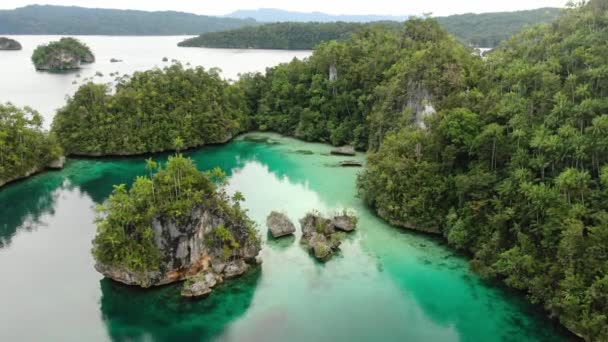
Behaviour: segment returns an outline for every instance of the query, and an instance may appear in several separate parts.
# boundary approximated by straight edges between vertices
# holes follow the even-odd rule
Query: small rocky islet
[[[301,242],[318,261],[327,261],[338,251],[343,239],[345,238],[345,233],[353,232],[356,228],[357,224],[357,219],[355,215],[344,213],[336,215],[331,218],[326,218],[318,212],[313,211],[309,213],[303,218],[300,221],[302,232]]]
[[[13,39],[5,37],[0,37],[0,51],[4,50],[9,51],[13,51],[22,50],[22,48],[21,44],[17,41]]]
[[[321,261],[328,261],[338,249],[346,233],[353,232],[356,228],[358,220],[356,216],[345,211],[341,214],[335,215],[331,218],[326,218],[317,211],[311,211],[299,221],[302,232],[301,242],[312,255],[317,259]],[[276,239],[281,237],[293,235],[295,231],[295,226],[285,214],[274,211],[267,216],[267,226],[272,237]]]
[[[82,42],[74,38],[65,37],[57,41],[51,42],[47,44],[38,46],[34,51],[31,58],[36,70],[56,71],[75,70],[80,69],[82,64],[89,64],[95,62],[95,57],[90,48]]]
[[[93,243],[93,254],[96,261],[95,269],[106,277],[121,283],[147,288],[174,283],[185,280],[182,295],[186,297],[196,297],[208,294],[212,287],[226,279],[240,276],[252,266],[261,262],[258,256],[261,249],[260,239],[251,221],[240,207],[239,197],[229,198],[223,188],[225,175],[218,169],[209,174],[198,171],[191,159],[178,155],[170,158],[164,168],[149,160],[148,168],[157,172],[149,177],[139,177],[128,191],[124,185],[116,186],[111,196],[98,210],[97,233]]]

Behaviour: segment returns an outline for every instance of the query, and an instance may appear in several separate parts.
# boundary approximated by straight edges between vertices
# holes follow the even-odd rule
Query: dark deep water
[[[571,339],[519,295],[485,284],[468,269],[467,262],[430,238],[391,227],[374,216],[355,195],[356,169],[335,167],[340,158],[328,155],[330,146],[310,144],[276,135],[255,133],[271,140],[264,142],[252,142],[242,137],[224,146],[210,147],[188,153],[202,170],[221,166],[230,176],[229,191],[239,190],[244,193],[249,214],[258,224],[264,240],[262,255],[264,262],[260,268],[237,280],[225,282],[206,299],[197,301],[184,300],[179,297],[179,284],[146,291],[104,280],[94,269],[90,249],[94,231],[94,206],[107,198],[114,184],[129,183],[138,175],[145,173],[144,158],[89,160],[71,160],[63,171],[46,173],[11,185],[0,190],[0,341],[35,341],[39,340],[82,341],[122,340],[279,341],[562,341]],[[299,245],[299,236],[276,241],[266,241],[265,217],[272,210],[285,211],[294,222],[312,208],[327,213],[343,208],[355,209],[360,219],[359,229],[344,242],[341,254],[325,264],[316,263]],[[311,150],[313,155],[301,154],[297,150]],[[167,155],[156,155],[157,160],[164,161]]]

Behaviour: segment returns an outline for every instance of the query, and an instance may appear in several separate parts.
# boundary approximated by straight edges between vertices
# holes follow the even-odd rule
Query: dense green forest
[[[132,10],[123,10],[43,5],[31,5],[11,10],[0,10],[0,34],[37,34],[78,35],[191,35],[217,31],[228,30],[246,26],[256,25],[255,20],[205,16],[179,12],[151,12]]]
[[[154,240],[154,232],[151,225],[155,218],[186,223],[190,220],[194,208],[200,206],[220,217],[225,224],[214,228],[213,234],[223,238],[211,239],[206,243],[230,248],[236,248],[247,243],[259,244],[259,238],[252,222],[241,208],[239,202],[243,200],[242,194],[237,193],[232,200],[219,185],[224,184],[225,174],[218,169],[205,173],[197,170],[193,160],[178,154],[169,158],[165,166],[160,165],[149,159],[146,168],[150,171],[151,175],[137,177],[128,190],[125,184],[115,186],[111,195],[107,201],[98,206],[97,233],[93,242],[93,254],[96,260],[102,264],[125,269],[134,272],[148,272],[158,270],[163,260]],[[223,244],[225,240],[232,241],[230,245]]]
[[[361,28],[364,24],[353,23],[337,22],[335,23],[276,23],[253,27],[248,27],[227,31],[209,33],[185,40],[177,45],[184,47],[236,48],[278,49],[307,50],[313,49],[319,42],[333,40],[343,40],[347,38],[355,31]]]
[[[427,129],[408,126],[387,135],[378,151],[369,156],[368,167],[359,180],[360,193],[382,216],[394,223],[440,232],[452,246],[473,255],[472,266],[484,276],[503,280],[507,285],[526,292],[532,302],[541,304],[567,327],[591,341],[608,341],[608,134],[608,44],[608,1],[595,0],[582,7],[571,11],[552,25],[537,27],[515,36],[489,57],[484,74],[476,87],[467,90],[470,94],[481,90],[484,96],[470,103],[456,103],[454,108],[444,108],[427,120]]]
[[[7,182],[24,177],[34,172],[41,171],[63,154],[62,150],[56,141],[46,132],[42,128],[42,118],[40,114],[27,107],[22,109],[9,104],[0,104],[0,187]]]
[[[134,73],[131,77],[124,78],[118,83],[115,94],[110,94],[105,85],[89,83],[81,86],[65,106],[57,112],[51,129],[68,154],[89,155],[128,155],[162,151],[174,149],[174,140],[179,139],[184,142],[184,147],[192,147],[224,142],[248,127],[244,100],[237,88],[228,86],[228,82],[221,79],[217,69],[206,70],[201,67],[194,69],[185,69],[178,63],[166,68]]]
[[[448,31],[457,37],[464,43],[479,47],[496,47],[503,41],[515,34],[521,31],[524,27],[531,26],[542,23],[549,23],[554,21],[560,14],[562,10],[557,8],[539,8],[541,9],[510,12],[483,13],[477,14],[472,13],[442,17],[437,17],[438,22]]]
[[[396,21],[379,21],[371,23],[356,23],[334,22],[329,23],[313,22],[295,22],[273,23],[255,27],[249,27],[220,32],[206,33],[194,38],[188,39],[178,44],[179,46],[192,47],[231,48],[292,49],[312,49],[321,42],[332,40],[343,40],[366,26],[384,25],[389,29],[400,30],[403,24]],[[525,27],[541,23],[549,23],[559,16],[561,10],[554,8],[541,8],[543,9],[510,12],[456,15],[436,18],[440,25],[459,39],[463,44],[481,47],[495,47],[502,41],[520,31]]]

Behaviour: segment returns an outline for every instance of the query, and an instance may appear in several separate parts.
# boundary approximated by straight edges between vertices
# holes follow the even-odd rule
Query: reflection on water
[[[251,305],[251,301],[262,271],[258,268],[247,273],[236,281],[228,281],[214,288],[213,292],[206,298],[199,300],[185,299],[180,297],[181,287],[177,284],[149,290],[144,290],[119,284],[106,279],[100,280],[101,296],[101,309],[110,337],[117,341],[149,339],[156,341],[188,341],[209,340],[217,336],[228,324],[242,316]]]
[[[0,283],[0,340],[42,340],[82,341],[116,340],[329,341],[560,341],[570,338],[555,329],[519,296],[485,284],[469,271],[467,262],[431,239],[390,227],[373,215],[356,196],[354,186],[357,169],[328,167],[340,157],[328,156],[329,146],[305,143],[271,134],[260,134],[273,143],[248,141],[242,137],[227,145],[186,152],[202,170],[221,166],[229,176],[228,191],[242,191],[246,198],[244,205],[259,228],[264,242],[262,267],[241,279],[226,282],[203,301],[187,301],[179,298],[179,284],[145,291],[104,280],[94,270],[90,249],[94,231],[94,206],[107,198],[114,184],[129,183],[138,175],[146,173],[143,158],[91,160],[71,160],[63,171],[40,175],[0,190],[0,269],[5,276]],[[283,211],[296,223],[308,210],[315,209],[328,213],[343,208],[355,209],[359,217],[359,229],[345,240],[338,255],[327,263],[318,263],[299,244],[299,228],[295,236],[279,240],[268,240],[265,218],[273,210]],[[163,163],[167,154],[152,156]]]

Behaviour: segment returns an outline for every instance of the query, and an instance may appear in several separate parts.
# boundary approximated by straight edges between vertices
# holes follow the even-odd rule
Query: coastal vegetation
[[[229,86],[228,82],[221,78],[217,69],[206,70],[202,67],[187,69],[177,63],[165,68],[133,73],[131,77],[123,78],[116,87],[115,93],[111,94],[105,85],[89,83],[82,85],[65,106],[57,112],[51,129],[68,154],[85,155],[130,155],[169,150],[173,150],[175,141],[180,140],[185,148],[225,142],[248,127],[244,101],[238,88]]]
[[[93,63],[96,59],[89,47],[77,39],[68,37],[64,37],[57,41],[38,46],[34,51],[31,58],[34,65],[37,70],[48,70],[55,71],[77,69],[83,64]]]
[[[29,108],[20,108],[9,103],[0,105],[0,186],[14,180],[26,177],[50,167],[61,167],[62,162],[57,162],[64,153],[54,137],[42,129],[42,118],[40,114]]]

